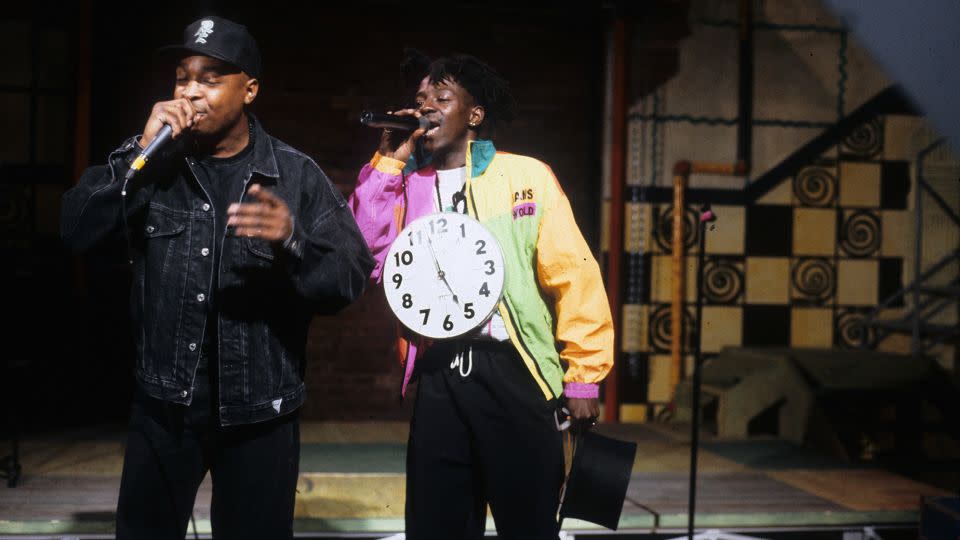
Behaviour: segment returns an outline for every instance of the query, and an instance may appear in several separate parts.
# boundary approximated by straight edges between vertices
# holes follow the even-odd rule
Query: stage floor
[[[854,467],[813,454],[789,443],[773,439],[723,441],[706,438],[700,451],[696,527],[743,531],[785,528],[836,528],[869,525],[917,525],[921,496],[950,495],[943,490],[877,469]],[[403,530],[405,443],[408,429],[405,423],[303,423],[302,428],[302,460],[296,507],[297,536],[351,536],[384,537]],[[21,444],[23,476],[17,488],[0,487],[0,535],[109,537],[113,530],[113,518],[122,464],[123,432],[103,429],[30,438]],[[636,533],[686,530],[689,464],[689,441],[683,430],[662,425],[619,424],[597,426],[601,433],[638,443],[638,450],[619,531]],[[201,535],[209,532],[210,477],[202,485],[195,507],[196,530]],[[563,529],[579,534],[599,533],[606,530],[585,522],[566,520]],[[6,453],[10,443],[1,442],[0,454]]]

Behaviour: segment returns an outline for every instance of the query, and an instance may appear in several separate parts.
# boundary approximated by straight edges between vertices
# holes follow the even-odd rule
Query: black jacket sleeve
[[[123,210],[126,206],[127,215],[143,204],[142,197],[133,196],[134,186],[129,186],[126,198],[122,194],[124,177],[138,150],[136,137],[129,139],[120,147],[111,153],[106,164],[90,167],[84,171],[77,184],[63,195],[61,210],[61,236],[67,246],[75,251],[85,250],[121,230],[124,224]]]
[[[374,264],[373,258],[343,197],[319,167],[311,161],[304,164],[303,201],[298,214],[294,216],[294,232],[283,247],[289,263],[287,267],[297,293],[317,311],[323,313],[333,313],[354,301],[363,293]]]

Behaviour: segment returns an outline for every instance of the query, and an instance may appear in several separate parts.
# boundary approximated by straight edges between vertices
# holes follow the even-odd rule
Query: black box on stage
[[[920,540],[935,540],[960,539],[960,497],[923,497],[920,521]]]

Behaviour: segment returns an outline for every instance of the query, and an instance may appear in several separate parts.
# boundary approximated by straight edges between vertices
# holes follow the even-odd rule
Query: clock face
[[[413,332],[434,339],[453,338],[466,334],[486,321],[499,302],[504,282],[504,264],[501,248],[494,236],[478,221],[464,214],[449,212],[428,215],[418,218],[401,231],[388,252],[382,274],[384,287],[389,306],[398,319]]]

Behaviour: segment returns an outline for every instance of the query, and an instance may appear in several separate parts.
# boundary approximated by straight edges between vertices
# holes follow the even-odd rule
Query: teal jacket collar
[[[470,160],[471,165],[470,176],[472,178],[478,177],[484,173],[496,154],[496,148],[491,140],[479,139],[468,143],[468,150],[470,153]],[[417,151],[409,159],[403,171],[405,176],[430,164],[432,156],[424,152],[419,161],[416,157]]]

